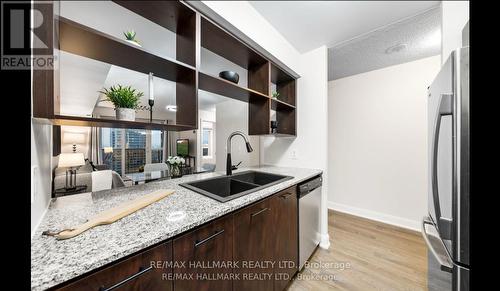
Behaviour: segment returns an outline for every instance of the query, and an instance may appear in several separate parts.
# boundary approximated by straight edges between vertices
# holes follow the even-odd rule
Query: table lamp
[[[63,143],[69,144],[73,144],[73,153],[76,153],[76,144],[83,144],[85,141],[85,136],[83,133],[71,132],[65,132],[63,136]]]
[[[65,190],[72,190],[76,189],[76,169],[81,166],[85,164],[84,156],[83,153],[60,153],[59,158],[58,167],[67,167],[66,176],[66,183]]]

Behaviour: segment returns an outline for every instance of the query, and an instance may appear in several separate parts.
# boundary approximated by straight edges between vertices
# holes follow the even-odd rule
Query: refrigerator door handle
[[[441,124],[441,120],[442,116],[449,115],[453,115],[453,94],[440,94],[440,101],[436,118],[434,130],[433,146],[432,155],[432,191],[434,208],[436,216],[436,224],[438,225],[439,231],[443,239],[451,239],[451,222],[441,216],[441,211],[439,197],[438,183],[437,164],[437,160],[439,140],[439,136]]]
[[[440,269],[447,272],[453,272],[453,264],[450,259],[445,247],[439,239],[440,238],[436,238],[435,241],[441,243],[441,251],[440,249],[441,254],[435,249],[433,244],[432,244],[428,234],[426,230],[426,225],[430,225],[434,227],[433,223],[425,216],[422,221],[422,228],[421,232],[426,244],[428,249],[429,249],[440,265]]]

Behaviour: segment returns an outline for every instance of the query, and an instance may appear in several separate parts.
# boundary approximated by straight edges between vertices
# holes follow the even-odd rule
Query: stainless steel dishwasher
[[[299,226],[299,270],[302,269],[305,263],[309,258],[319,244],[320,242],[320,215],[321,199],[322,177],[318,176],[298,185],[298,190]]]

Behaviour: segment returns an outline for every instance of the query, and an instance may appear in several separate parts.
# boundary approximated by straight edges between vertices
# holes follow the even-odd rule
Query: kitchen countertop
[[[176,179],[158,181],[140,185],[63,197],[52,200],[45,215],[31,240],[31,290],[43,290],[49,288],[155,244],[166,240],[188,230],[224,215],[321,173],[319,169],[287,168],[283,167],[261,166],[240,169],[234,172],[254,170],[291,176],[294,178],[224,203],[212,199],[182,187],[177,184],[223,175],[222,172],[195,174]],[[53,237],[40,234],[46,230],[54,231],[72,227],[82,223],[95,214],[158,189],[175,189],[175,193],[110,225],[98,226],[70,239],[64,240],[57,240]],[[180,220],[171,219],[168,214],[181,211],[186,215]]]

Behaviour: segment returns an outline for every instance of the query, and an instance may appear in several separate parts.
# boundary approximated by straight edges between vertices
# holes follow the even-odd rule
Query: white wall
[[[416,230],[420,229],[420,221],[427,211],[427,88],[440,70],[440,55],[335,80],[329,82],[329,204],[330,208]]]
[[[32,183],[31,194],[32,199],[31,210],[31,234],[33,234],[36,229],[46,210],[50,201],[51,194],[52,174],[52,126],[50,125],[36,123],[32,121],[31,124],[31,167],[37,166],[36,175],[31,178]]]
[[[216,107],[216,133],[215,137],[216,151],[216,171],[225,171],[226,169],[227,138],[233,131],[241,131],[247,135],[248,135],[248,103],[228,98],[228,100],[217,104]],[[249,136],[249,140],[254,152],[248,153],[246,149],[246,145],[241,136],[235,136],[232,140],[232,154],[232,164],[237,164],[240,160],[242,163],[239,167],[259,166],[260,162],[259,145],[260,141],[258,136]]]
[[[321,246],[327,248],[329,244],[327,229],[327,207],[326,203],[328,190],[327,159],[327,104],[328,100],[327,79],[327,50],[324,46],[303,54],[301,54],[271,25],[246,1],[202,1],[209,7],[276,57],[301,76],[297,83],[298,96],[297,111],[297,137],[293,139],[266,137],[261,137],[261,164],[270,164],[274,165],[322,169],[325,172],[322,203],[322,239]]]
[[[441,63],[444,63],[447,59],[451,51],[462,46],[462,30],[469,19],[469,1],[441,1],[441,11],[442,15],[441,20],[442,44]]]

